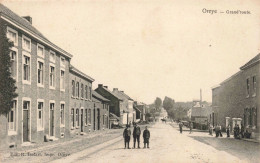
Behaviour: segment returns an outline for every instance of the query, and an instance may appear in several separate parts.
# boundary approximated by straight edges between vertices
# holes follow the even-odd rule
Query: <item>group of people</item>
[[[136,123],[132,124],[134,125],[133,134],[133,143],[134,141],[133,148],[137,147],[136,146],[136,142],[137,140],[138,148],[140,148],[140,141],[141,129]],[[131,130],[129,125],[126,125],[126,128],[124,129],[123,136],[124,137],[125,149],[130,149],[129,144],[131,136]],[[145,149],[147,144],[147,148],[149,148],[149,146],[150,132],[147,127],[148,126],[145,126],[145,130],[143,131],[144,147]]]
[[[179,124],[179,128],[181,134],[183,130],[183,124],[184,126],[183,122],[180,121]],[[192,133],[193,125],[193,123],[191,122],[189,122],[190,135]]]
[[[235,124],[233,131],[234,133],[234,138],[236,139],[245,138],[249,138],[250,136],[250,134],[247,129],[245,133],[244,128],[243,124],[241,124],[241,129],[238,124]],[[213,135],[213,130],[215,130],[216,137],[222,137],[222,132],[221,132],[222,130],[221,125],[217,124],[214,129],[213,125],[209,124],[209,134],[212,135]],[[226,128],[227,137],[230,137],[231,127],[229,124]]]

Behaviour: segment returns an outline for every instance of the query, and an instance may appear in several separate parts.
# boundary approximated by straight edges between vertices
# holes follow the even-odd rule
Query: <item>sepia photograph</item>
[[[41,163],[75,163],[79,162],[98,163],[260,163],[260,16],[260,0],[108,0],[0,0],[0,163],[26,163],[30,162]]]

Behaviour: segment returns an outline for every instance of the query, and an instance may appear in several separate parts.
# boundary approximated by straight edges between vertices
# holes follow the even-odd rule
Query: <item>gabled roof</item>
[[[39,31],[34,27],[33,27],[31,23],[30,23],[26,20],[15,13],[2,4],[0,2],[0,14],[1,18],[7,19],[9,21],[15,26],[16,26],[27,33],[33,37],[34,37],[39,40],[51,47],[55,50],[56,50],[62,54],[70,58],[72,58],[72,55],[51,42]],[[24,31],[27,30],[28,32]],[[28,33],[29,32],[31,33]]]
[[[191,116],[202,117],[207,117],[208,112],[206,108],[197,107],[193,107],[191,111]]]
[[[93,90],[92,92],[92,96],[94,96],[96,98],[105,102],[109,102],[109,100],[104,97],[96,92],[96,91]]]
[[[139,110],[134,104],[133,108],[137,111],[141,112],[140,108]]]
[[[120,121],[120,118],[114,114],[110,112],[109,114],[109,118],[112,119],[116,119]]]
[[[83,78],[92,82],[94,81],[94,79],[82,72],[76,68],[74,66],[70,65],[70,71],[71,71],[75,73]]]
[[[132,98],[131,98],[123,92],[121,91],[114,91],[112,92],[121,98],[122,99],[126,99],[134,101],[133,100]]]
[[[118,100],[123,101],[123,99],[113,92],[111,91],[107,88],[103,86],[102,85],[102,89],[103,89],[110,94],[118,99]],[[98,88],[100,88],[99,86],[96,90],[95,88],[95,92]]]
[[[244,65],[239,68],[242,70],[243,70],[252,65],[260,61],[260,53],[257,55]]]

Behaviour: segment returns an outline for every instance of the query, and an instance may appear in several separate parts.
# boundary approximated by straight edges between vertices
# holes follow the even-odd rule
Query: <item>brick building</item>
[[[252,138],[259,139],[259,133],[260,121],[259,117],[260,113],[258,110],[260,106],[260,101],[259,96],[260,92],[259,85],[260,65],[259,67],[260,54],[256,56],[240,68],[240,71],[230,77],[212,89],[212,104],[213,112],[211,116],[211,120],[214,125],[219,123],[224,128],[229,124],[231,125],[232,131],[235,124],[239,124],[240,127],[242,123],[245,127],[245,129],[252,133]]]
[[[73,135],[94,130],[94,126],[93,111],[94,109],[92,99],[92,83],[94,79],[90,77],[74,67],[75,66],[70,66],[70,97],[70,126],[71,134]]]
[[[94,130],[101,130],[108,129],[109,127],[109,100],[105,98],[99,94],[95,91],[94,90],[92,95],[93,107],[93,124]]]
[[[0,5],[0,22],[7,24],[7,36],[14,44],[10,54],[12,63],[11,70],[13,77],[16,81],[18,97],[14,99],[12,111],[7,115],[7,119],[3,116],[1,116],[1,140],[0,144],[10,145],[11,144],[23,145],[28,144],[31,142],[44,142],[44,135],[49,135],[49,137],[62,138],[65,136],[69,135],[69,122],[64,120],[69,119],[69,89],[69,66],[72,55],[57,46],[51,42],[32,26],[32,19],[29,17],[22,18],[1,4]]]

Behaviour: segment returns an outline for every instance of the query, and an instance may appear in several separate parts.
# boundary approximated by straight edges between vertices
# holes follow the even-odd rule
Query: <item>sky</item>
[[[172,98],[176,101],[191,101],[200,97],[200,89],[202,89],[202,98],[208,102],[212,102],[211,88],[217,85],[238,71],[240,67],[260,52],[260,3],[255,0],[249,0],[245,1],[239,0],[208,1],[204,0],[176,0],[172,1],[166,0],[159,1],[155,0],[95,0],[73,0],[69,1],[61,0],[54,1],[32,0],[1,0],[0,2],[19,15],[24,16],[30,15],[34,26],[52,42],[73,55],[70,63],[94,79],[93,88],[100,84],[106,85],[110,90],[117,88],[124,91],[133,99],[150,104],[158,97],[163,98],[167,96]],[[250,11],[251,14],[226,14],[227,10],[234,11],[241,10]],[[217,14],[203,13],[202,10],[217,10]]]

